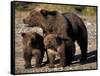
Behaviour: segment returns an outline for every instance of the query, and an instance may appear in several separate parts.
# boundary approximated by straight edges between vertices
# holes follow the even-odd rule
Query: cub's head
[[[44,39],[44,44],[46,48],[51,49],[56,49],[61,43],[61,39],[55,34],[48,34]]]
[[[43,40],[42,36],[35,32],[26,32],[28,33],[23,33],[21,34],[22,38],[22,43],[24,47],[28,47],[37,48],[41,42],[42,40],[43,42]]]

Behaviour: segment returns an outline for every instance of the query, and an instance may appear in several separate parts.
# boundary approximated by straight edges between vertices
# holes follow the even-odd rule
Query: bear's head
[[[62,42],[60,38],[55,34],[47,34],[49,35],[45,36],[44,40],[44,44],[45,48],[50,49],[56,49]]]
[[[23,39],[22,38],[22,43],[25,48],[28,47],[35,48],[39,48],[40,46],[38,45],[42,42],[40,41],[44,41],[43,40],[42,36],[35,32],[29,32],[25,33],[22,33],[21,35]]]
[[[33,9],[32,11],[30,11],[29,15],[25,18],[23,20],[24,24],[27,24],[28,27],[35,27],[33,26],[41,27],[45,33],[48,25],[49,25],[48,20],[48,16],[55,16],[57,12],[58,11],[49,11],[45,9],[37,8]]]

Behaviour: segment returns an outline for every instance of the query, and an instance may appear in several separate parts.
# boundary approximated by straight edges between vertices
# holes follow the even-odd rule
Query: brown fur
[[[22,33],[21,35],[22,35],[23,39],[22,39],[22,44],[23,44],[23,53],[24,53],[25,68],[31,68],[31,60],[33,55],[34,56],[36,60],[36,67],[40,67],[44,56],[44,52],[46,51],[47,54],[47,52],[44,46],[44,48],[43,37],[37,33],[35,32]],[[47,56],[48,57],[48,56]],[[48,58],[47,59],[48,59]]]
[[[62,45],[63,40],[57,37],[57,35],[53,34],[48,34],[44,39],[44,44],[47,49],[48,54],[50,62],[49,68],[50,66],[50,68],[54,67],[54,62],[56,55],[60,56],[60,66],[65,66],[65,64],[63,64],[64,60],[63,62],[61,58],[64,57],[62,53],[64,49],[63,50],[64,45]],[[66,51],[67,53],[66,54],[68,59],[67,60],[70,59],[68,60],[71,61],[66,63],[70,64],[72,60],[72,56],[74,55],[75,51],[74,43],[73,42],[71,39],[65,39],[64,41],[66,42],[67,40],[66,47]],[[61,48],[61,46],[62,46],[62,47]],[[69,57],[70,58],[68,58],[68,57]]]
[[[41,27],[43,30],[45,36],[52,33],[52,34],[56,34],[62,41],[61,45],[60,46],[61,51],[62,49],[61,54],[62,54],[61,56],[61,60],[60,60],[62,65],[65,66],[65,65],[70,63],[71,61],[70,57],[71,53],[71,51],[66,51],[66,50],[70,49],[65,47],[68,47],[68,42],[69,44],[71,39],[74,42],[72,42],[73,44],[76,40],[79,45],[81,50],[81,61],[86,61],[87,57],[87,49],[88,39],[87,30],[84,23],[83,22],[81,18],[76,15],[72,13],[61,13],[57,11],[50,11],[43,9],[38,10],[34,9],[36,10],[32,10],[29,16],[23,20],[25,24],[26,23],[29,24],[27,25],[32,27],[36,26]],[[68,39],[70,40],[65,40]]]

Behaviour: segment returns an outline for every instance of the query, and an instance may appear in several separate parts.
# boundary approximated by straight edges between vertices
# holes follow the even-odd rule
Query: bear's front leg
[[[56,55],[56,51],[55,51],[51,49],[47,49],[48,54],[49,58],[49,68],[54,68],[54,63]]]
[[[60,57],[60,65],[59,63],[58,67],[65,67],[66,66],[66,62],[65,49],[65,44],[63,42],[57,49],[58,53]]]
[[[29,48],[25,48],[23,49],[24,55],[23,53],[25,63],[24,67],[25,65],[25,69],[33,67],[31,65],[32,54],[32,50]]]

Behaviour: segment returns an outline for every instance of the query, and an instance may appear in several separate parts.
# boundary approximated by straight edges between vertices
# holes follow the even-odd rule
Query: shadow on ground
[[[97,60],[97,50],[94,50],[90,52],[87,54],[87,61],[82,63],[82,64],[86,64],[94,62],[98,61]],[[75,64],[80,63],[80,62],[76,60],[79,60],[81,58],[81,54],[77,54],[79,55],[76,55],[73,61],[77,61],[72,64]],[[55,61],[55,64],[59,63],[59,59]]]
[[[95,62],[97,61],[97,50],[94,50],[90,52],[87,54],[87,60],[84,64]],[[74,61],[77,61],[79,58],[80,60],[81,54],[77,55],[76,54]]]
[[[97,50],[94,50],[90,52],[87,54],[87,61],[85,62],[81,62],[82,63],[80,64],[85,64],[92,63],[97,61]],[[77,56],[76,54],[72,64],[76,64],[81,63],[79,62],[81,61],[77,61],[81,58],[81,54],[78,54]],[[55,64],[58,64],[59,63],[59,59],[57,59],[56,61],[55,59]],[[47,63],[48,62],[44,62],[41,67],[44,67]]]

